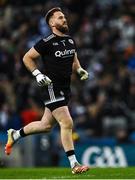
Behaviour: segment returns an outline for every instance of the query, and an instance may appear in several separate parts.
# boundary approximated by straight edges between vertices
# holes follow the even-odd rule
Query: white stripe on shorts
[[[54,100],[46,101],[45,104],[46,105],[56,102],[60,101],[65,100],[65,97],[62,97],[58,98]]]
[[[51,85],[48,85],[48,90],[50,98],[51,101],[55,101],[56,100],[53,88],[53,87],[52,83]]]

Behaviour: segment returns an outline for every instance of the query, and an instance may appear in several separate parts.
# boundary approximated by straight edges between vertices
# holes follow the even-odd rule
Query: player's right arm
[[[40,57],[40,55],[33,47],[24,55],[23,60],[23,61],[27,69],[32,72],[36,69],[37,69],[37,67],[35,61],[36,59]]]
[[[39,86],[45,86],[51,84],[51,80],[46,76],[39,71],[35,62],[36,59],[39,58],[40,54],[35,50],[36,49],[32,47],[24,56],[23,59],[24,64],[29,71],[31,71],[33,76],[35,76],[37,82]]]

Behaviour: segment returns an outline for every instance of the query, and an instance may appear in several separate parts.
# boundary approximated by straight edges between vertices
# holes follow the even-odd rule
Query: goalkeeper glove
[[[87,80],[89,75],[87,71],[80,67],[77,69],[77,73],[80,75],[80,79],[83,80]]]
[[[50,78],[40,72],[38,69],[35,69],[32,73],[32,75],[36,77],[36,80],[39,86],[46,86],[50,85],[52,81],[49,79]]]

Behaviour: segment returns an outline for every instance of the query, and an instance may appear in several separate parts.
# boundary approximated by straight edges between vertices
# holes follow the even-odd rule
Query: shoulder
[[[65,39],[66,38],[70,40],[70,39],[75,42],[74,38],[73,37],[69,35],[65,35]]]
[[[72,39],[73,41],[73,38],[69,35],[67,35],[63,36],[67,39]]]
[[[53,34],[50,35],[44,38],[43,39],[44,42],[49,42],[49,41],[54,39],[55,37],[55,35]]]
[[[52,34],[48,36],[39,40],[35,45],[34,47],[46,47],[47,45],[47,48],[53,38],[56,36]]]

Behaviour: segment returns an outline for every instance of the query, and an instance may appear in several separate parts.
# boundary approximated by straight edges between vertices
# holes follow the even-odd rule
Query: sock
[[[69,150],[71,151],[67,151],[66,154],[69,160],[71,168],[73,168],[74,167],[76,162],[78,163],[78,162],[76,158],[74,150]]]
[[[23,128],[19,130],[19,132],[21,137],[25,137],[26,135],[23,129]]]

